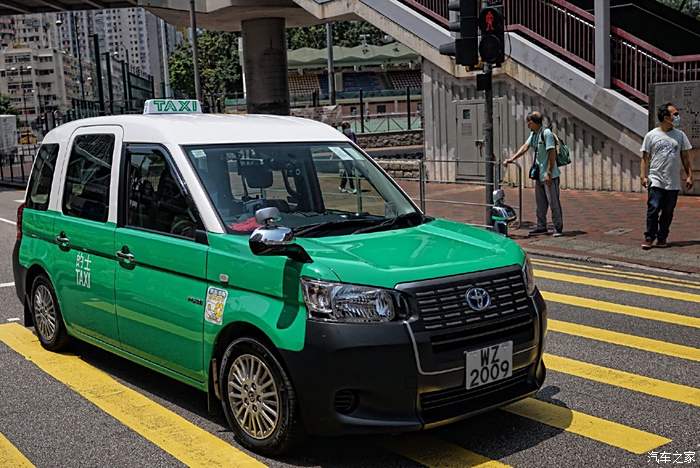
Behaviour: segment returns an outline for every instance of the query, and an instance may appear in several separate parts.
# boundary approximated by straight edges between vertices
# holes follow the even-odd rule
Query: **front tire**
[[[34,279],[31,291],[30,307],[37,335],[41,344],[45,349],[56,352],[65,348],[69,342],[69,337],[66,330],[55,293],[50,281],[44,274],[41,274]]]
[[[240,442],[247,448],[258,453],[269,455],[279,455],[289,451],[302,436],[303,432],[298,416],[295,393],[290,380],[281,364],[271,351],[260,341],[250,338],[240,338],[233,341],[226,350],[222,359],[220,371],[220,392],[224,411],[229,424]]]

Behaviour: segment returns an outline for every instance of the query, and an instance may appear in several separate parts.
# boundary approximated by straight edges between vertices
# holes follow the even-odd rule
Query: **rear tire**
[[[68,344],[70,340],[65,327],[59,305],[52,285],[50,281],[44,274],[40,274],[34,280],[32,286],[30,300],[30,308],[37,336],[41,344],[45,349],[56,352],[65,348]]]
[[[228,346],[221,361],[219,385],[223,408],[228,422],[241,444],[252,451],[267,455],[280,455],[290,451],[303,437],[303,429],[299,420],[294,389],[283,367],[271,351],[261,342],[252,338],[238,338]]]

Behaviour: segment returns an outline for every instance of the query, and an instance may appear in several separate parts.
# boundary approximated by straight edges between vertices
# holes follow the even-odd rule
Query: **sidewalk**
[[[554,238],[550,235],[528,236],[528,230],[535,226],[535,205],[533,189],[523,189],[523,208],[522,227],[511,231],[511,237],[529,251],[582,259],[599,259],[607,261],[632,263],[658,268],[700,274],[700,197],[684,196],[679,197],[668,241],[668,248],[663,249],[655,248],[645,251],[640,248],[645,228],[646,206],[646,194],[635,193],[562,190],[561,199],[564,216],[564,237]],[[456,184],[427,184],[426,209],[428,215],[453,219],[458,221],[479,224],[484,224],[484,207],[457,204],[453,202],[484,203],[484,187]],[[518,209],[518,190],[505,187],[507,204]],[[400,183],[414,199],[418,200],[417,183]]]

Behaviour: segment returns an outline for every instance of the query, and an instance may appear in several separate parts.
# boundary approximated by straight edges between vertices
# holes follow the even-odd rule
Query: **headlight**
[[[527,294],[531,296],[534,294],[536,285],[535,284],[533,267],[532,266],[530,259],[528,255],[526,255],[523,270],[526,282]]]
[[[399,299],[398,292],[392,290],[341,283],[336,283],[303,278],[301,280],[303,295],[310,317],[340,322],[362,323],[385,322],[393,320],[399,315],[398,306]]]

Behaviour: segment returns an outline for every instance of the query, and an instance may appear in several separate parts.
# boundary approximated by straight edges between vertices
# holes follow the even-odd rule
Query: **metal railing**
[[[507,31],[519,33],[532,41],[549,49],[584,70],[590,75],[595,75],[595,22],[594,15],[564,0],[503,0]],[[611,66],[612,86],[648,104],[651,85],[660,82],[680,82],[700,79],[700,54],[673,56],[615,26],[611,28]],[[443,26],[448,24],[447,0],[400,0]]]
[[[21,144],[11,151],[0,153],[0,183],[21,187],[25,186],[29,177],[34,158],[39,148],[39,143],[31,143],[29,144]]]

